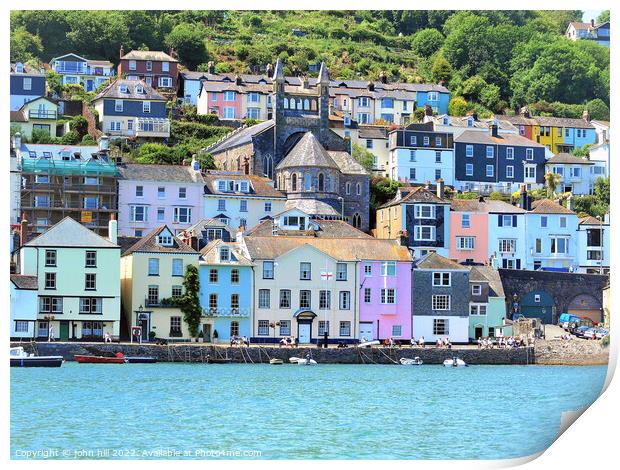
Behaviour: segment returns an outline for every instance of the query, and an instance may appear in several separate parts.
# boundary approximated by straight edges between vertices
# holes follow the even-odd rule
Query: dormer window
[[[351,124],[351,120],[350,116],[346,115],[348,116],[344,116],[344,125],[346,126],[350,126]]]
[[[136,93],[143,94],[144,94],[144,87],[141,85],[137,85],[136,88]]]
[[[222,192],[226,190],[226,182],[221,180],[219,181],[218,182],[218,191]]]
[[[444,125],[448,125],[449,123],[449,119],[446,117],[443,118],[443,123]]]
[[[152,63],[151,61],[147,61],[146,64],[146,70],[148,71],[152,71]]]
[[[128,89],[126,85],[120,85],[120,92],[123,93],[127,93],[128,91]]]
[[[225,246],[220,248],[220,262],[225,262],[230,261],[230,249],[227,247]]]
[[[233,181],[229,181],[228,184],[228,191],[230,192],[234,192],[235,190],[235,182]]]
[[[15,67],[16,72],[18,73],[22,73],[24,72],[24,68],[22,63],[17,63]]]
[[[172,246],[173,244],[173,240],[172,236],[168,235],[159,235],[158,238],[158,244],[162,246]]]
[[[71,159],[71,155],[70,152],[65,151],[61,152],[62,161],[69,161]]]
[[[242,181],[240,184],[240,191],[245,193],[249,192],[249,183],[246,181]]]
[[[52,153],[48,151],[44,151],[43,154],[43,158],[52,158]]]

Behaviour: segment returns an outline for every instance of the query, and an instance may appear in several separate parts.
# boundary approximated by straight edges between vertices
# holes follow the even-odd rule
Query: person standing
[[[52,324],[50,323],[49,329],[48,332],[48,342],[50,342],[55,341],[54,334],[54,328]]]

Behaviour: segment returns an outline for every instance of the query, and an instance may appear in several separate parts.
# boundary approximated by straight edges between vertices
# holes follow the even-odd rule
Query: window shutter
[[[503,219],[501,214],[499,214],[498,217],[498,227],[502,227],[503,225]]]
[[[517,227],[517,216],[515,215],[513,215],[512,220],[512,225],[513,227]]]

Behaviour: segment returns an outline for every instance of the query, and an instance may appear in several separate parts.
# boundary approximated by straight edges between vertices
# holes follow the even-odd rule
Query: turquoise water
[[[66,363],[59,369],[11,369],[11,458],[152,458],[164,456],[211,459],[219,456],[272,459],[497,459],[527,456],[549,447],[559,430],[561,412],[587,406],[598,397],[604,382],[607,367],[513,366],[474,366],[464,369],[448,369],[440,366],[322,365],[315,367],[255,365],[155,364],[101,365]]]

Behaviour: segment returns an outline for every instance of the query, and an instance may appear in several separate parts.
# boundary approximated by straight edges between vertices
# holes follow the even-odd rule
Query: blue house
[[[11,65],[10,74],[10,111],[17,111],[25,104],[39,97],[45,96],[46,92],[46,81],[45,74],[41,71],[19,62]]]
[[[529,189],[535,189],[541,187],[544,182],[545,161],[545,146],[515,134],[499,134],[497,125],[492,124],[488,132],[472,131],[466,131],[455,138],[455,185],[457,189],[465,191],[476,191],[486,194],[495,191],[506,193],[511,193],[518,190],[523,183]]]
[[[199,265],[200,289],[200,300],[203,311],[202,331],[205,342],[227,342],[234,336],[250,336],[253,284],[253,264],[243,253],[238,243],[234,242],[226,242],[219,239],[211,242],[202,249]]]
[[[170,134],[170,123],[166,107],[166,98],[142,80],[134,80],[118,79],[99,93],[92,102],[99,115],[101,130],[111,137],[115,136],[144,139],[161,138],[168,138]]]
[[[448,107],[450,99],[450,93],[448,89],[439,85],[423,85],[431,88],[427,90],[420,90],[416,92],[416,106],[424,108],[427,104],[430,106],[435,114],[448,114]]]

